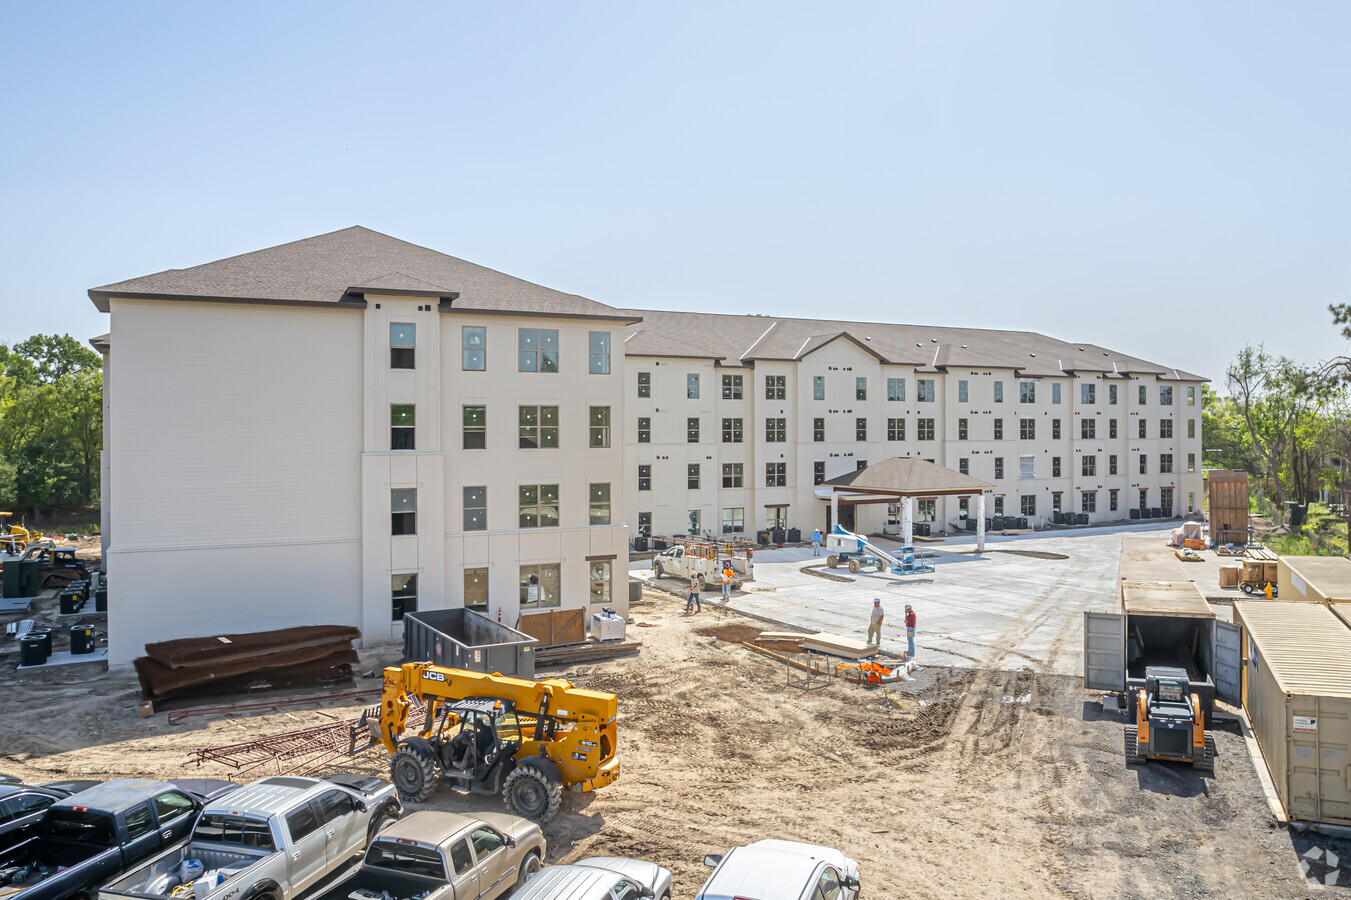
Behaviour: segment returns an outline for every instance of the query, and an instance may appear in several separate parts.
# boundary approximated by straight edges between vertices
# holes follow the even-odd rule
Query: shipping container
[[[1235,602],[1234,621],[1243,630],[1245,653],[1242,690],[1244,707],[1288,819],[1298,822],[1351,826],[1351,630],[1326,607],[1309,603]]]
[[[404,660],[408,662],[433,662],[437,665],[527,679],[534,678],[534,646],[539,642],[534,638],[469,609],[445,609],[413,612],[404,614]]]
[[[1249,515],[1248,474],[1241,470],[1208,470],[1205,474],[1210,538],[1215,545],[1232,543],[1241,545],[1247,543]]]
[[[1279,599],[1283,601],[1304,601],[1325,604],[1333,600],[1351,600],[1351,560],[1341,557],[1316,557],[1282,556],[1278,562],[1277,583]]]
[[[1194,581],[1122,581],[1117,613],[1085,611],[1085,687],[1094,690],[1125,691],[1128,679],[1142,683],[1147,666],[1176,666],[1187,670],[1210,722],[1215,697],[1238,704],[1241,649],[1237,627],[1218,620]]]

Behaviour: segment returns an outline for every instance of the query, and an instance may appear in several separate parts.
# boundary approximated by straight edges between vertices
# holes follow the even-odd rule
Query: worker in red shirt
[[[911,605],[907,604],[905,607],[905,622],[907,634],[908,650],[908,655],[909,659],[913,660],[915,656],[916,615]]]

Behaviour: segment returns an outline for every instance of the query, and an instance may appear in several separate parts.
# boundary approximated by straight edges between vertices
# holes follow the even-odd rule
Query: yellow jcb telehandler
[[[461,793],[502,794],[508,808],[519,815],[543,823],[558,813],[562,790],[585,792],[614,782],[619,774],[616,722],[618,698],[613,694],[575,688],[570,682],[557,679],[534,681],[438,666],[427,662],[385,668],[381,704],[366,710],[351,732],[350,754],[378,744],[391,754],[390,777],[403,801],[423,802],[442,780]],[[425,719],[416,734],[403,736],[411,698],[426,702]],[[363,731],[370,736],[361,748],[356,743]]]

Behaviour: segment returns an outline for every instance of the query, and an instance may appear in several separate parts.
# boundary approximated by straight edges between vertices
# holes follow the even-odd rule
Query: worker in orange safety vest
[[[731,589],[734,573],[729,562],[725,562],[722,571],[722,593],[725,605],[730,599]]]

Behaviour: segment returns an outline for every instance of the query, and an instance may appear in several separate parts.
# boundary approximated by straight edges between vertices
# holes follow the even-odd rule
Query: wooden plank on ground
[[[824,633],[819,633],[805,638],[800,642],[803,649],[848,659],[859,659],[876,655],[879,648],[877,644],[870,644],[846,637]]]

